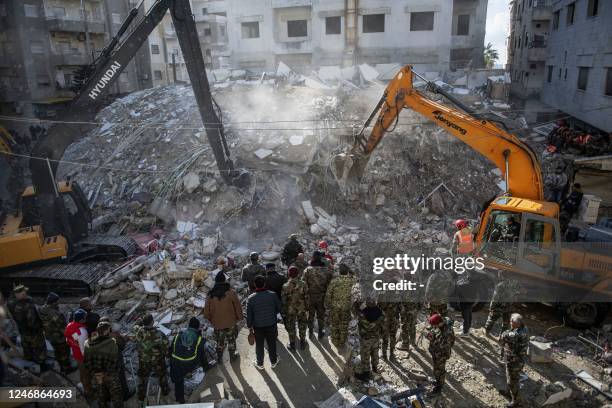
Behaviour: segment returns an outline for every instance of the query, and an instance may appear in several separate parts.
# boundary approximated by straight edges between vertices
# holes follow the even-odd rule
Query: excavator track
[[[94,292],[98,283],[106,274],[117,266],[117,262],[121,262],[136,254],[138,247],[136,241],[124,236],[115,236],[92,235],[79,242],[75,247],[74,252],[68,263],[29,267],[17,270],[0,271],[0,290],[7,295],[16,284],[23,284],[29,288],[31,294],[45,296],[49,291],[53,291],[64,297],[78,297],[91,296]]]

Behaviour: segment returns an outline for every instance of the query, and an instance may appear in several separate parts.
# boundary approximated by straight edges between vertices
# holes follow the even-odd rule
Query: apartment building
[[[75,95],[70,89],[75,71],[80,67],[91,63],[117,31],[129,10],[128,2],[120,0],[95,1],[86,0],[0,0],[0,113],[5,114],[15,114],[45,118],[54,116]],[[140,83],[136,64],[132,63],[123,72],[110,92],[116,94],[122,94],[146,87],[147,83]]]
[[[508,49],[509,60],[507,68],[513,80],[511,91],[514,96],[526,101],[526,106],[531,111],[538,110],[542,112],[563,112],[583,122],[586,127],[591,126],[608,132],[612,130],[612,2],[600,0],[514,0],[511,6],[511,30]],[[548,115],[539,115],[542,119]]]
[[[232,67],[257,71],[274,70],[281,60],[297,71],[308,72],[313,66],[358,64],[363,63],[411,63],[423,70],[443,71],[470,66],[474,68],[484,66],[482,57],[487,5],[487,0],[434,0],[426,2],[415,0],[402,1],[388,0],[284,0],[253,1],[246,0],[228,0],[209,2],[225,6],[231,55],[229,59]]]

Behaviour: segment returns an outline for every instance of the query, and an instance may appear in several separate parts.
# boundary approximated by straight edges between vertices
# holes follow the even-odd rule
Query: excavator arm
[[[339,157],[336,164],[336,176],[343,185],[358,183],[364,172],[370,157],[387,132],[394,127],[402,110],[408,108],[429,119],[494,163],[500,170],[506,181],[507,193],[515,197],[543,201],[543,185],[539,162],[534,152],[515,136],[501,129],[490,121],[477,118],[469,108],[463,107],[459,101],[434,84],[428,83],[428,89],[446,97],[463,108],[465,112],[434,102],[413,87],[414,73],[409,65],[401,69],[387,87],[381,99],[358,135],[348,157]],[[377,114],[376,120],[368,139],[363,133]]]

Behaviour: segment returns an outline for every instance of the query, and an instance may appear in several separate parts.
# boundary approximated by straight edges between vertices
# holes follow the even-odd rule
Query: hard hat
[[[328,244],[327,241],[323,240],[319,242],[318,247],[321,249],[326,249],[328,248]]]
[[[430,325],[435,326],[439,324],[443,321],[443,319],[441,315],[437,313],[434,313],[434,314],[430,316],[428,320]]]
[[[460,230],[467,227],[468,223],[465,219],[459,219],[455,220],[454,223],[453,223],[457,229]]]

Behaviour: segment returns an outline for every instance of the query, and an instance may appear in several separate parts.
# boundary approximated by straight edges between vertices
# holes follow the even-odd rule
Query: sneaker
[[[278,364],[280,360],[280,359],[278,356],[275,362],[271,364],[271,368],[275,368]]]
[[[259,364],[257,361],[253,361],[253,365],[260,370],[264,370],[264,366],[263,364]]]

